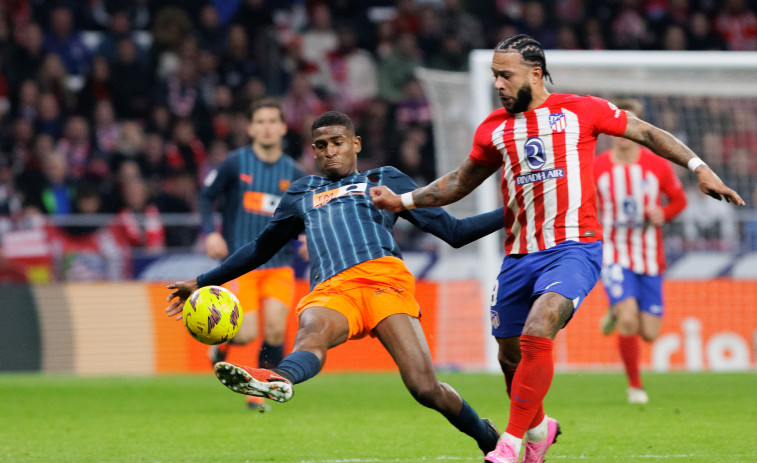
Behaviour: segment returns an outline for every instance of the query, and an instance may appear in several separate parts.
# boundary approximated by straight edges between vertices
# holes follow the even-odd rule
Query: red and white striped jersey
[[[601,133],[617,136],[624,133],[627,122],[626,113],[607,101],[597,97],[560,94],[551,94],[544,103],[535,109],[512,115],[504,108],[493,111],[477,128],[469,159],[476,164],[493,167],[503,165],[501,186],[505,210],[505,254],[525,254],[547,249],[566,241],[594,242],[602,239],[602,231],[597,218],[596,199],[593,171],[594,152],[597,136]]]
[[[686,207],[686,196],[681,183],[668,161],[641,147],[639,159],[635,163],[623,164],[613,162],[610,151],[602,152],[595,160],[595,175],[597,188],[600,222],[604,230],[603,265],[616,263],[639,274],[657,275],[664,271],[666,265],[664,253],[661,228],[648,223],[646,213],[649,206],[654,205],[662,207],[665,220],[671,220]],[[667,199],[667,204],[663,207],[661,201],[663,194]]]

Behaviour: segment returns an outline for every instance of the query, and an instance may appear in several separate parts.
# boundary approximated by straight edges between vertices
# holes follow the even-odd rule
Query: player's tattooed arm
[[[722,181],[707,165],[700,161],[695,153],[686,145],[668,132],[639,119],[628,112],[628,121],[624,137],[634,141],[648,148],[658,155],[683,167],[689,167],[689,161],[695,162],[691,167],[697,175],[700,191],[718,200],[724,199],[737,205],[745,205],[744,200],[733,190],[725,185]]]
[[[447,174],[428,185],[418,189],[412,194],[416,207],[430,207],[446,205],[457,201],[466,196],[484,181],[488,177],[498,169],[498,167],[487,167],[476,164],[466,159],[458,169]]]
[[[427,186],[400,195],[396,194],[386,185],[375,186],[370,189],[370,195],[376,207],[396,213],[417,207],[431,207],[447,205],[460,199],[468,194],[484,181],[487,177],[498,170],[499,166],[493,167],[480,166],[466,159],[459,168],[436,180]]]
[[[628,121],[624,137],[636,142],[648,148],[658,155],[683,167],[687,167],[687,164],[690,159],[697,157],[692,150],[670,133],[638,118],[627,112],[628,116]]]

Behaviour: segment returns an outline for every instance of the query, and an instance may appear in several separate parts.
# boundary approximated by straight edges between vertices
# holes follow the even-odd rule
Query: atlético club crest
[[[565,130],[567,123],[566,118],[564,113],[561,112],[557,113],[553,113],[549,115],[549,122],[552,132],[561,132]]]

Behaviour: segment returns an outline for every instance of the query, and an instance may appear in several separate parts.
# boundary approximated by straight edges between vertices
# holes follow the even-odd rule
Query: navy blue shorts
[[[556,292],[573,301],[574,313],[595,285],[600,276],[602,261],[602,243],[563,242],[551,248],[529,254],[510,255],[505,257],[492,294],[491,309],[492,334],[496,337],[509,337],[521,335],[533,301],[539,296],[547,292]]]
[[[618,264],[613,264],[602,269],[602,279],[605,290],[611,305],[614,305],[628,298],[636,298],[639,310],[657,316],[663,316],[662,275],[653,276],[642,274],[638,274]]]

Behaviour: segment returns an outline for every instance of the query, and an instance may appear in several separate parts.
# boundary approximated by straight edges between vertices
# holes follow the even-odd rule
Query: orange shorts
[[[325,307],[339,312],[347,318],[349,325],[349,339],[358,339],[370,334],[372,329],[381,321],[391,315],[401,312],[419,318],[420,310],[415,297],[415,279],[407,269],[403,261],[395,257],[382,257],[356,265],[317,285],[311,293],[301,299],[296,309],[297,314],[310,307]]]
[[[294,298],[295,286],[294,270],[290,267],[275,267],[251,271],[223,285],[226,288],[236,294],[240,302],[243,312],[254,312],[259,310],[261,305],[260,301],[265,298],[273,298],[281,302],[288,307],[292,306]]]

